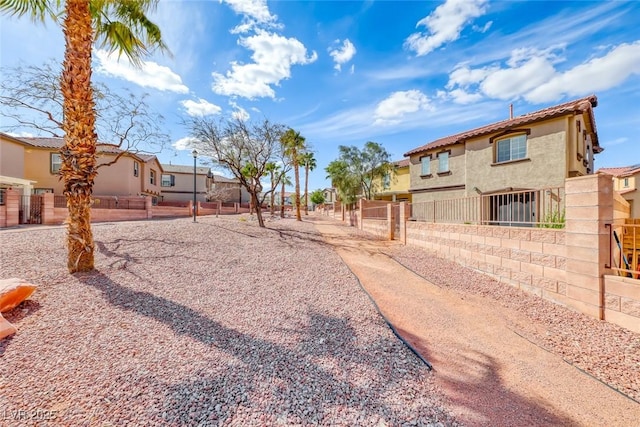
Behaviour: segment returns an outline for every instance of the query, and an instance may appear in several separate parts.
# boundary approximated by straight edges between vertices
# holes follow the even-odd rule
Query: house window
[[[628,188],[629,186],[629,178],[624,178],[623,183],[624,188]]]
[[[61,154],[57,153],[51,153],[50,162],[50,169],[52,174],[58,174],[61,168],[62,162]]]
[[[174,175],[166,174],[162,174],[161,177],[161,186],[164,187],[170,187],[175,186],[175,177]]]
[[[442,152],[438,154],[438,163],[439,161],[438,172],[440,173],[444,173],[449,172],[449,153],[448,151],[446,152]]]
[[[526,158],[526,134],[521,134],[497,141],[497,162],[505,162]]]
[[[390,187],[390,176],[388,173],[383,176],[383,188],[385,189],[389,189]]]
[[[139,175],[139,166],[140,168],[139,162],[135,161],[134,162],[133,173],[134,177],[138,177]]]
[[[150,172],[150,183],[151,185],[155,185],[156,183],[156,174],[155,170],[151,169]]]
[[[420,158],[421,164],[421,176],[427,176],[431,174],[430,166],[431,156],[429,155],[430,156],[425,156]]]

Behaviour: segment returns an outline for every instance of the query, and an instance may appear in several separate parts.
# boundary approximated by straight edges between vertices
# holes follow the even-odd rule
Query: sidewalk
[[[542,349],[523,338],[507,326],[529,321],[518,313],[489,304],[481,297],[461,296],[454,292],[437,287],[380,252],[381,248],[399,243],[351,237],[349,228],[329,220],[315,220],[317,228],[358,278],[364,288],[376,302],[384,316],[414,348],[433,365],[438,384],[447,397],[456,416],[467,425],[515,426],[536,425],[633,426],[640,420],[640,405],[602,383],[564,362],[561,358]]]

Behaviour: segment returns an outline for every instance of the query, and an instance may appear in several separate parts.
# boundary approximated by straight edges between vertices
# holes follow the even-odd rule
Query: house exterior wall
[[[115,163],[108,166],[100,167],[94,182],[93,195],[133,196],[141,194],[141,186],[143,170],[141,161],[130,156],[123,156]],[[113,160],[115,155],[100,155],[98,158],[98,163],[103,164]],[[134,176],[134,162],[140,163],[138,177]]]
[[[559,187],[564,185],[564,179],[568,177],[567,164],[566,121],[562,119],[535,125],[529,128],[531,133],[527,136],[526,158],[510,162],[496,163],[496,143],[490,143],[490,139],[497,134],[485,136],[479,139],[469,140],[466,144],[466,195],[475,195],[474,186],[484,193],[502,190],[510,187],[516,189],[522,188],[531,189],[536,189],[548,187]]]
[[[24,178],[24,158],[25,160],[24,152],[25,148],[24,145],[13,141],[0,135],[0,175],[17,178]]]
[[[395,175],[391,178],[389,187],[384,188],[382,179],[377,179],[373,182],[377,190],[374,198],[378,200],[398,201],[399,200],[411,202],[412,200],[412,196],[409,190],[411,182],[410,177],[410,170],[409,166],[395,168]]]
[[[412,201],[416,203],[464,196],[464,186],[466,178],[466,161],[465,148],[464,144],[457,144],[455,145],[427,151],[410,157],[410,190],[412,194]],[[438,173],[439,163],[437,153],[449,151],[449,173]],[[421,158],[431,155],[430,166],[431,175],[421,176]]]
[[[186,201],[193,200],[194,183],[193,178],[193,174],[180,173],[176,172],[165,172],[175,176],[175,185],[172,187],[160,187],[163,201]],[[206,202],[207,187],[209,180],[206,174],[196,174],[196,201]]]
[[[163,172],[162,166],[160,164],[157,160],[157,158],[152,158],[154,159],[143,163],[142,168],[142,178],[140,182],[140,192],[146,194],[150,194],[156,196],[160,196],[162,188],[161,185],[161,179]],[[155,181],[152,185],[151,180],[151,171],[155,171]]]
[[[58,151],[33,147],[25,147],[24,163],[25,167],[24,172],[25,178],[37,182],[33,185],[35,189],[52,189],[55,194],[62,194],[63,190],[63,183],[59,178],[58,174],[51,173],[51,154]]]
[[[640,190],[638,187],[638,183],[640,180],[640,172],[631,175],[622,177],[613,177],[614,190],[621,192],[623,197],[630,203],[631,216],[633,218],[640,218]],[[628,181],[625,187],[625,177]]]

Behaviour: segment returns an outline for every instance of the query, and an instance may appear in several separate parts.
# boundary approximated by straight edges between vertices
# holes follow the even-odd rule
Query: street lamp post
[[[197,222],[196,219],[196,208],[197,204],[196,195],[196,162],[198,154],[198,152],[195,148],[192,152],[192,153],[194,160],[194,166],[193,175],[194,179],[193,190],[193,223]]]

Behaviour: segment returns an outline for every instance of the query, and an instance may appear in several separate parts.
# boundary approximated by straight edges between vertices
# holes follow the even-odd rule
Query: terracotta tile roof
[[[505,130],[513,127],[520,126],[535,122],[578,112],[588,112],[593,130],[593,150],[597,153],[603,150],[598,144],[597,133],[592,109],[597,106],[597,97],[593,95],[587,97],[575,100],[509,119],[494,123],[481,127],[463,132],[436,140],[417,148],[411,150],[404,154],[405,157],[429,150],[464,142],[467,139]]]
[[[640,172],[640,164],[634,164],[636,165],[618,167],[604,168],[600,168],[597,172],[605,173],[611,175],[615,177],[620,177],[629,176],[634,174]]]
[[[20,137],[16,138],[22,141],[31,146],[41,148],[48,148],[57,149],[62,147],[64,143],[63,138],[57,137]],[[103,143],[98,143],[97,147],[97,151],[103,153],[110,153],[117,154],[123,151],[117,146],[113,144]]]
[[[410,165],[410,159],[402,159],[404,160],[400,160],[393,162],[394,165],[399,168],[405,167],[409,167]]]

